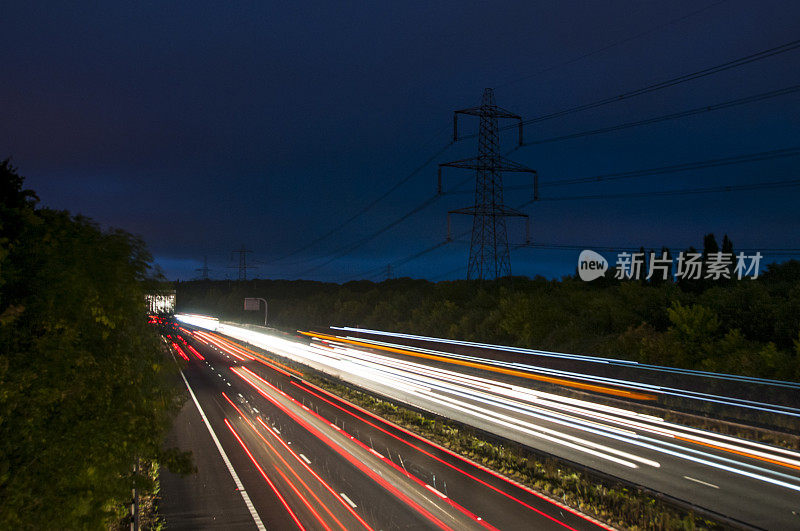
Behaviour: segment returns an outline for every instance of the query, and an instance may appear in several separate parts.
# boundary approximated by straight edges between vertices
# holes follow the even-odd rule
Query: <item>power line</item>
[[[569,65],[623,44],[627,43],[660,30],[694,16],[724,3],[726,0],[721,0],[700,9],[691,12],[685,15],[670,20],[665,23],[634,35],[620,40],[583,54],[570,60],[536,71],[538,72],[523,76],[496,86],[496,88],[502,88],[556,69],[563,66]]]
[[[526,143],[524,145],[532,145],[601,133],[683,117],[758,101],[799,91],[800,84],[781,89],[717,104],[639,121],[622,124],[610,127]],[[605,198],[637,197],[665,195],[677,195],[771,188],[796,186],[799,180],[745,185],[663,191],[620,194],[608,194],[562,197],[540,198],[548,201]],[[328,260],[301,273],[303,275],[314,271],[355,250],[433,203],[440,196],[433,196],[417,207],[374,233],[350,245],[341,248]],[[300,249],[281,258],[285,258],[307,248],[336,231],[357,217],[394,191],[452,145],[451,142],[417,168],[407,177],[370,205],[332,231]],[[525,203],[518,208],[531,204],[535,199]],[[669,171],[684,171],[680,169],[673,169]]]
[[[570,251],[590,249],[599,252],[613,252],[620,251],[635,252],[645,249],[649,250],[665,248],[670,250],[679,249],[685,249],[692,246],[680,245],[674,245],[666,246],[662,244],[656,245],[638,245],[634,246],[628,245],[588,244],[559,244],[537,243],[524,243],[514,245],[512,249],[527,249],[561,251]],[[791,256],[800,254],[800,248],[766,248],[762,247],[754,248],[750,248],[736,247],[735,250],[741,252],[759,252],[773,256]],[[465,241],[455,241],[452,243],[461,243],[465,244],[470,242]]]
[[[392,263],[393,267],[398,267],[432,252],[452,242],[447,240],[442,241],[405,258],[398,260]]]
[[[606,98],[532,118],[522,121],[527,125],[598,107],[674,86],[685,82],[690,81],[742,66],[800,48],[800,40],[796,40],[775,47],[729,61],[721,64],[650,85],[611,97]],[[505,126],[502,130],[509,129],[513,126]]]
[[[322,267],[354,251],[385,232],[419,212],[423,210],[440,198],[440,195],[434,195],[410,211],[397,218],[377,231],[349,245],[341,247],[333,252],[333,256],[324,262],[310,268],[298,274],[298,277],[317,270]]]
[[[644,192],[558,197],[549,198],[540,196],[539,201],[551,200],[556,201],[566,200],[599,199],[658,196],[682,195],[725,192],[765,189],[771,189],[800,186],[800,179],[791,180],[713,187]],[[606,250],[610,251],[617,250],[636,250],[640,248],[609,247],[545,244],[519,244],[511,246],[516,249],[522,247],[549,249],[582,249],[591,248],[601,251]],[[455,236],[453,240],[441,242],[392,263],[395,268],[418,258],[449,243],[470,243],[466,241],[460,241],[459,238],[467,235],[471,231],[465,231]],[[765,249],[774,253],[791,255],[799,253],[800,249],[785,248],[787,249]],[[522,209],[535,201],[531,200],[516,207]],[[373,271],[373,269],[361,274],[365,275]],[[759,249],[751,249],[755,251]]]
[[[625,251],[634,252],[638,251],[643,247],[647,249],[660,249],[664,247],[671,249],[681,249],[688,248],[688,246],[679,246],[647,245],[643,246],[583,244],[556,244],[524,243],[511,246],[514,250],[521,249],[548,250],[559,251],[592,249],[597,252],[612,252]],[[771,256],[793,256],[800,255],[800,248],[741,248],[737,247],[736,250],[742,252],[758,252]],[[408,262],[422,256],[447,244],[458,243],[469,244],[469,240],[460,240],[456,239],[451,241],[445,241],[425,249],[396,262],[392,262],[392,266]],[[380,266],[366,271],[357,275],[346,277],[354,279],[360,278],[365,279],[374,277],[384,271],[384,267]],[[429,280],[438,280],[465,269],[463,265],[454,269],[433,277]],[[466,231],[457,237],[463,237],[470,232]]]
[[[456,235],[454,239],[446,239],[422,250],[395,261],[391,263],[392,267],[396,268],[409,262],[417,259],[449,244],[454,243],[465,243],[458,240],[457,239],[469,234],[472,230],[467,230]],[[371,269],[361,273],[356,276],[368,276],[374,272],[378,272],[381,271],[383,266]]]
[[[634,245],[584,244],[567,244],[535,243],[531,242],[512,245],[513,249],[520,249],[524,248],[542,250],[579,250],[590,249],[599,252],[630,251],[638,251],[643,248],[648,250],[665,248],[668,249],[682,249],[690,247],[685,245],[670,245],[666,246],[662,244],[654,245]],[[759,251],[767,253],[771,255],[783,255],[796,254],[800,253],[800,248],[744,248],[736,247],[736,251],[747,252],[754,252]],[[467,240],[452,242],[465,244],[469,243]]]
[[[450,141],[413,170],[396,183],[384,193],[354,214],[343,222],[337,225],[324,234],[296,249],[275,259],[271,260],[265,263],[272,263],[284,260],[301,252],[326,239],[343,228],[368,211],[395,191],[419,173],[423,169],[453,145],[453,141]]]
[[[522,123],[528,124],[596,107],[665,88],[710,75],[793,50],[800,47],[800,40],[798,40],[705,69],[651,85],[613,97],[530,119]],[[753,102],[790,93],[800,90],[800,85],[776,91],[682,112],[630,123],[525,143],[524,145],[532,145],[613,131],[620,129],[664,121]],[[394,192],[449,148],[454,142],[450,142],[384,193],[344,221],[324,234],[299,248],[267,263],[273,263],[295,255],[326,239],[346,226],[365,213]],[[334,252],[334,256],[327,261],[303,272],[303,274],[313,271],[355,250],[429,205],[436,199],[431,198],[420,206],[371,235]],[[643,195],[672,195],[684,193],[705,193],[713,191],[725,191],[753,188],[726,187],[722,189],[703,189],[679,190],[610,196],[581,196],[558,198],[541,198],[545,200],[559,200],[610,197],[637,197]],[[668,22],[669,23],[615,43],[575,59],[575,61],[647,34],[711,8],[724,2],[718,2],[709,6]],[[625,172],[629,174],[612,174],[590,178],[566,180],[562,183],[555,182],[541,183],[545,185],[567,184],[595,180],[607,180],[634,177],[633,172]],[[676,166],[658,169],[641,170],[641,176],[714,166],[710,165],[680,168]],[[722,162],[717,165],[733,164],[750,160]],[[530,76],[506,83],[504,86],[526,78]],[[462,139],[477,135],[465,135]],[[529,200],[524,206],[534,202]],[[785,183],[773,183],[777,185]]]
[[[546,181],[540,182],[540,187],[607,181],[671,173],[739,164],[752,162],[756,162],[778,158],[800,156],[800,147],[787,148],[707,160],[624,172],[618,172],[583,178]]]
[[[553,137],[523,143],[523,146],[528,146],[567,140],[615,131],[632,127],[651,124],[690,116],[760,101],[794,93],[800,91],[800,85],[794,85],[788,87],[716,104],[696,108],[685,111],[669,114],[633,122],[628,122],[612,126]]]
[[[695,188],[671,190],[651,191],[623,193],[567,196],[555,197],[540,197],[537,201],[560,201],[594,199],[610,199],[640,197],[661,196],[672,196],[711,193],[755,190],[766,189],[775,189],[800,186],[800,179],[793,179],[791,180],[775,181],[763,183],[755,183],[739,185],[728,185],[713,187]],[[534,200],[530,200],[519,207],[521,208],[534,202]]]
[[[618,101],[657,90],[740,66],[795,49],[800,47],[800,40],[798,40],[715,66],[632,91],[618,96],[579,106],[524,121],[525,124],[533,123],[544,120]],[[744,104],[791,93],[800,90],[800,85],[749,97],[663,116],[587,131],[524,143],[524,145],[534,145],[598,134],[641,125],[645,125]],[[273,263],[295,255],[326,239],[346,226],[365,213],[394,192],[447,150],[454,143],[451,141],[427,159],[383,194],[358,211],[350,217],[324,234],[289,253],[268,262]],[[459,139],[468,138],[477,135],[466,135]],[[684,171],[682,168],[669,171]],[[357,244],[353,250],[361,246]],[[316,270],[318,266],[308,271]]]
[[[661,196],[668,196],[726,192],[755,190],[762,189],[773,189],[800,186],[800,178],[791,180],[777,181],[765,183],[755,183],[740,185],[731,185],[714,187],[642,192],[556,197],[540,197],[537,201],[555,201],[597,199],[610,199],[634,197]],[[451,241],[446,240],[392,263],[395,268],[418,258],[449,243],[468,243],[457,240],[471,232],[466,231],[459,234]],[[515,248],[530,247],[537,248],[547,248],[543,244],[519,244],[511,247]],[[570,249],[579,248],[585,249],[589,247],[574,246],[548,247]],[[531,200],[516,207],[522,209],[535,201]],[[780,249],[793,254],[795,249]],[[366,276],[373,269],[361,274]],[[610,248],[607,250],[618,250],[622,248]]]
[[[800,146],[733,156],[652,168],[610,173],[593,176],[555,180],[539,181],[539,187],[555,186],[590,183],[603,182],[625,179],[703,169],[789,157],[800,156]],[[445,192],[445,195],[454,195],[472,193],[468,190],[456,190]],[[505,187],[509,190],[528,190],[531,186],[519,185]]]

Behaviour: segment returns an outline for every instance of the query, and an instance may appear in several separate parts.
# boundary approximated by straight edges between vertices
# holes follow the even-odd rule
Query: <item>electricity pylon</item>
[[[231,256],[232,260],[234,254],[239,254],[238,275],[238,280],[240,281],[247,280],[247,269],[252,269],[256,267],[247,265],[247,253],[251,253],[252,251],[247,249],[243,244],[239,250],[232,251]],[[238,266],[229,266],[233,268]]]
[[[476,178],[474,202],[472,206],[451,211],[447,214],[465,214],[473,217],[473,224],[467,273],[467,279],[494,279],[511,275],[510,257],[505,218],[510,217],[526,218],[526,243],[529,236],[529,219],[528,215],[505,205],[503,198],[502,172],[523,172],[532,174],[534,178],[534,199],[538,199],[538,177],[536,171],[501,156],[499,152],[499,137],[498,118],[518,120],[519,132],[519,146],[523,141],[522,117],[496,106],[492,88],[486,88],[483,93],[481,106],[454,111],[454,142],[458,140],[458,114],[478,116],[480,120],[478,139],[479,155],[475,157],[439,164],[438,191],[442,194],[442,167],[450,167],[476,170]]]
[[[208,266],[207,257],[208,256],[204,256],[204,260],[203,267],[201,268],[197,268],[196,271],[201,273],[201,279],[204,280],[209,280],[209,272],[211,271]]]

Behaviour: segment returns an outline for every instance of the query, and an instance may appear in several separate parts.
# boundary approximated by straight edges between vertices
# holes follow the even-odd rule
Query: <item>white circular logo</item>
[[[578,272],[581,279],[585,281],[591,281],[603,276],[608,268],[608,262],[602,255],[590,250],[584,250],[579,254],[578,265]]]

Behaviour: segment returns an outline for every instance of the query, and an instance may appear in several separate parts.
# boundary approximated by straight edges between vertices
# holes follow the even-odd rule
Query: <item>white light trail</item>
[[[179,316],[182,322],[221,333],[315,368],[345,380],[447,416],[455,412],[484,429],[487,423],[515,431],[526,437],[533,437],[633,469],[641,464],[653,467],[661,466],[654,456],[669,456],[800,492],[800,478],[787,472],[800,469],[800,453],[755,442],[666,422],[661,418],[576,398],[561,396],[473,374],[469,374],[334,343],[314,341],[307,344],[228,324],[200,316]],[[655,454],[645,456],[587,439],[582,433]],[[761,463],[776,466],[778,471],[767,467]]]

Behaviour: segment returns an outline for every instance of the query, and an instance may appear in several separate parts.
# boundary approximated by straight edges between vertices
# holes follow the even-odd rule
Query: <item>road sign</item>
[[[265,328],[267,324],[267,317],[268,309],[266,300],[262,298],[244,298],[244,310],[249,311],[258,311],[260,308],[260,302],[264,302],[264,310],[265,312],[264,323]]]

